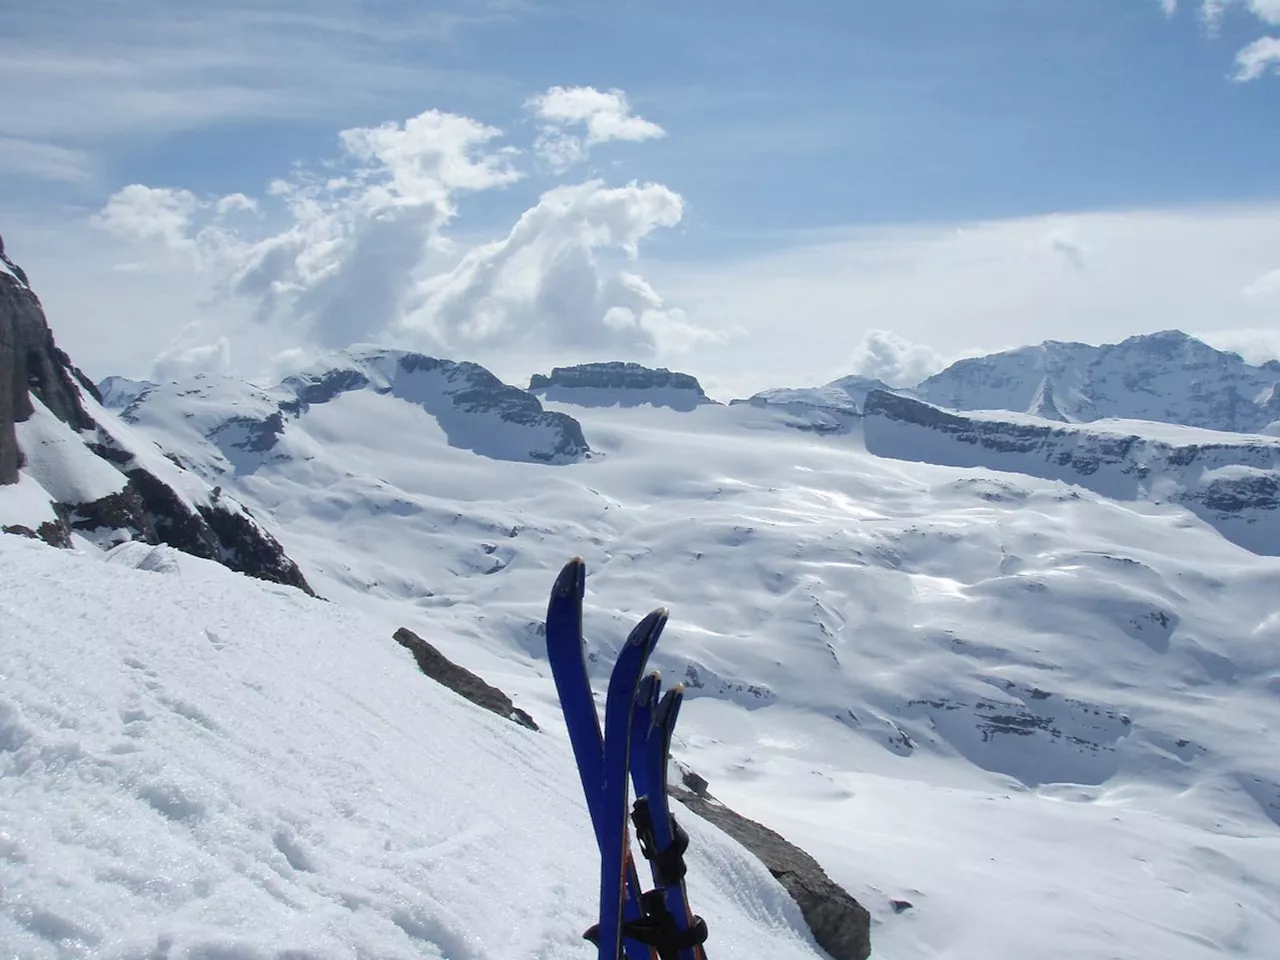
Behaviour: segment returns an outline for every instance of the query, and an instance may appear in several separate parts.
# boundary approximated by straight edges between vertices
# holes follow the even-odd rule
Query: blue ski
[[[632,727],[635,704],[648,659],[667,621],[667,612],[661,608],[647,615],[632,631],[619,654],[610,679],[605,712],[603,765],[600,786],[601,859],[600,916],[597,938],[600,960],[619,960],[623,952],[627,877],[627,866],[631,862],[628,821]]]
[[[598,845],[603,853],[606,834],[614,834],[619,827],[606,828],[601,814],[601,787],[603,775],[604,739],[587,675],[582,632],[582,604],[585,592],[585,566],[581,558],[575,558],[562,569],[551,592],[546,621],[546,636],[548,656]],[[624,923],[634,923],[642,917],[640,882],[628,849],[625,859],[626,878],[623,907]],[[657,960],[657,950],[629,939],[625,945],[628,960]]]
[[[662,910],[655,905],[645,911],[649,916],[670,926],[662,938],[669,945],[667,949],[680,960],[707,960],[702,944],[707,935],[705,922],[694,915],[688,905],[684,882],[685,868],[683,857],[689,839],[670,813],[667,790],[667,774],[671,739],[684,692],[683,684],[678,684],[664,695],[652,713],[652,721],[639,764],[640,776],[636,784],[637,801],[633,809],[633,817],[642,851],[650,863],[655,886],[654,894],[661,898]]]

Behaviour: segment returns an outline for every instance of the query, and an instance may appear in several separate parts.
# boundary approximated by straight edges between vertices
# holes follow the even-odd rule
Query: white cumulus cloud
[[[557,174],[588,158],[591,147],[611,141],[638,142],[665,136],[665,131],[657,124],[633,114],[625,93],[617,89],[601,91],[589,86],[573,87],[555,86],[529,100],[527,106],[541,124],[535,147],[537,153]]]
[[[910,341],[892,331],[875,329],[869,331],[853,353],[850,368],[852,373],[879,379],[892,386],[913,386],[945,367],[947,362],[930,347]]]
[[[599,253],[618,249],[634,260],[640,241],[659,228],[675,226],[684,214],[681,197],[663,185],[634,183],[610,188],[598,179],[580,185],[559,187],[546,192],[534,207],[524,213],[505,239],[471,249],[452,271],[425,280],[418,289],[420,304],[406,322],[454,350],[537,338],[542,344],[564,344],[580,349],[611,344],[646,351],[698,336],[679,311],[668,308],[650,285],[635,272],[607,268]]]
[[[223,309],[216,324],[189,326],[156,362],[158,372],[226,368],[233,346],[237,357],[274,354],[287,347],[327,350],[369,341],[479,359],[538,337],[540,342],[634,354],[679,350],[706,337],[632,267],[644,239],[681,221],[684,201],[671,189],[654,183],[609,186],[599,180],[549,189],[501,239],[464,248],[445,231],[456,218],[462,194],[504,187],[522,178],[519,150],[498,144],[502,131],[466,117],[430,109],[403,122],[342,130],[337,159],[271,182],[261,196],[200,197],[186,189],[133,184],[114,194],[94,219],[98,226],[136,246],[129,254],[169,252],[168,260],[202,280],[207,303],[238,304],[243,319],[237,336],[257,342],[252,347],[220,345],[227,332]],[[599,113],[549,105],[549,116],[579,116],[594,141],[642,136],[622,100],[621,120],[607,121]]]

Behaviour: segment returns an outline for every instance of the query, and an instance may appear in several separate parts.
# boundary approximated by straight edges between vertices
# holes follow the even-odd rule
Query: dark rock
[[[682,771],[681,777],[683,785],[696,796],[701,799],[708,800],[712,798],[709,792],[709,782],[695,771],[686,769]]]
[[[50,521],[45,521],[35,531],[23,525],[12,525],[0,527],[0,533],[23,536],[33,539],[40,539],[52,546],[60,548],[69,548],[71,544],[70,536],[65,523]]]
[[[412,653],[419,668],[424,674],[473,703],[498,715],[532,730],[538,730],[536,723],[525,711],[515,707],[509,697],[500,690],[490,685],[473,673],[447,659],[429,643],[408,629],[401,627],[392,637]]]
[[[772,830],[737,813],[719,803],[706,800],[679,788],[671,787],[668,791],[690,810],[722,830],[759,858],[797,903],[817,942],[835,960],[865,960],[871,953],[869,912],[829,878],[814,859]]]
[[[551,375],[533,374],[528,392],[543,395],[546,399],[588,406],[632,406],[650,404],[685,411],[692,410],[701,405],[711,405],[717,403],[708,398],[695,377],[663,368],[649,368],[637,363],[612,361],[553,368]]]
[[[910,901],[894,899],[890,899],[890,904],[895,914],[901,914],[907,910],[912,909],[914,905]]]
[[[360,371],[345,369],[347,370],[330,370],[318,375],[289,377],[284,384],[293,390],[299,402],[304,405],[322,404],[332,400],[343,393],[361,389],[369,385],[369,378]]]

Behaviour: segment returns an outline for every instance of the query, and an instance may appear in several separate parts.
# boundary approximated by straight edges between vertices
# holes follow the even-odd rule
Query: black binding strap
[[[683,856],[689,845],[688,835],[679,825],[674,816],[669,814],[669,821],[672,841],[665,850],[657,850],[654,833],[652,816],[646,797],[640,797],[633,804],[632,819],[642,854],[654,865],[656,882],[664,886],[674,886],[681,882],[687,871]]]
[[[708,939],[708,927],[701,917],[693,917],[688,929],[681,930],[668,910],[661,889],[654,889],[641,894],[641,904],[644,915],[641,919],[623,924],[623,935],[642,944],[655,948],[661,960],[679,960],[679,951],[701,945]],[[598,923],[584,933],[584,939],[598,945]]]

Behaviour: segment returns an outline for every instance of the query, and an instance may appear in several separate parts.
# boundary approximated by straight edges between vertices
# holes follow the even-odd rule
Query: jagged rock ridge
[[[5,256],[0,274],[0,486],[0,527],[6,532],[39,537],[56,546],[69,546],[74,532],[106,546],[128,540],[167,544],[254,576],[292,585],[311,593],[305,577],[279,544],[241,504],[211,489],[161,456],[151,443],[136,437],[100,404],[101,394],[56,345],[41,304],[19,269]]]
[[[696,377],[664,368],[650,368],[637,363],[612,361],[553,368],[549,375],[535,374],[531,377],[529,391],[547,400],[591,407],[616,406],[628,407],[646,404],[686,411],[717,403],[707,397]]]

